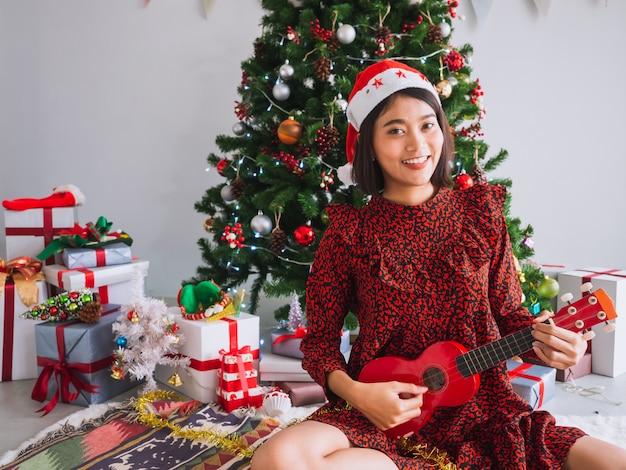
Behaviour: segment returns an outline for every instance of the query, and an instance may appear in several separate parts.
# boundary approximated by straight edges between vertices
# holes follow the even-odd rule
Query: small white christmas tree
[[[179,328],[168,308],[163,301],[146,297],[143,288],[146,273],[138,270],[134,273],[133,284],[133,301],[121,307],[122,313],[113,325],[113,331],[116,337],[117,348],[114,353],[115,359],[111,368],[113,377],[122,380],[128,375],[133,380],[145,380],[144,392],[153,391],[159,389],[153,375],[157,364],[179,367],[186,367],[189,363],[189,358],[178,355],[178,346],[184,341],[184,337],[178,332]]]
[[[298,294],[294,293],[291,300],[289,313],[288,316],[288,324],[287,326],[290,331],[296,331],[297,328],[305,326],[304,317]]]

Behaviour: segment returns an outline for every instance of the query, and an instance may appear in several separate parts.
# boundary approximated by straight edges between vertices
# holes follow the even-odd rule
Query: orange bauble
[[[293,117],[289,117],[287,120],[282,121],[277,130],[277,134],[281,142],[289,145],[297,143],[301,139],[303,132],[303,126],[297,121]]]

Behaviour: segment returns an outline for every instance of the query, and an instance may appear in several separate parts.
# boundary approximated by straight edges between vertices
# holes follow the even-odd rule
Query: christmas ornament
[[[554,279],[546,276],[541,282],[538,288],[538,294],[545,298],[550,299],[557,296],[559,292],[560,288],[558,281]]]
[[[224,176],[224,172],[225,170],[231,162],[229,159],[224,158],[219,161],[216,166],[217,172],[222,176]]]
[[[332,66],[331,58],[330,60],[328,57],[320,56],[314,63],[315,77],[320,81],[324,81],[328,79],[330,75]]]
[[[456,189],[458,189],[462,190],[467,189],[473,186],[474,182],[469,174],[462,172],[454,178],[455,185]]]
[[[231,195],[235,200],[240,198],[242,196],[245,189],[246,185],[245,181],[237,174],[236,178],[232,181],[231,185]]]
[[[441,43],[443,40],[443,35],[441,29],[438,25],[432,24],[431,24],[428,31],[426,35],[426,41],[433,43]]]
[[[289,118],[281,122],[276,133],[281,141],[282,142],[289,145],[294,144],[298,142],[302,136],[303,132],[303,126],[291,116]]]
[[[448,37],[451,33],[451,26],[450,24],[446,22],[441,22],[438,26],[441,32],[441,36],[444,38]]]
[[[247,126],[243,123],[242,122],[238,122],[233,125],[232,129],[233,133],[237,136],[242,136],[245,134],[247,130]]]
[[[275,256],[280,256],[283,250],[285,249],[287,241],[287,236],[285,232],[281,228],[277,226],[272,230],[270,238],[270,248],[272,252]]]
[[[280,415],[289,410],[292,405],[289,395],[279,388],[274,386],[264,397],[263,400],[263,409],[268,416],[275,417]]]
[[[225,226],[223,234],[220,240],[227,242],[231,249],[239,249],[243,247],[243,243],[245,239],[242,234],[243,234],[242,226],[240,223],[236,223],[236,224],[232,226],[228,225]]]
[[[288,80],[288,79],[292,78],[295,72],[294,67],[287,61],[280,67],[279,72],[280,77],[284,80]]]
[[[444,79],[437,83],[436,88],[438,93],[441,97],[445,99],[449,97],[452,93],[453,89],[452,86],[449,81]]]
[[[443,59],[444,63],[450,72],[458,72],[464,65],[464,59],[463,55],[458,52],[459,51],[451,50]]]
[[[316,238],[315,232],[313,228],[312,228],[310,224],[305,224],[295,229],[294,234],[294,238],[297,243],[302,246],[309,246],[313,244]]]
[[[275,84],[272,90],[272,95],[273,93],[274,98],[280,101],[284,101],[288,99],[291,93],[290,87],[285,83],[282,82]]]
[[[324,189],[328,190],[330,185],[334,184],[334,179],[333,174],[329,172],[330,173],[323,172],[321,176],[322,176],[322,179],[320,183],[320,187]]]
[[[215,222],[213,217],[210,217],[206,218],[203,225],[205,230],[206,231],[210,233],[214,227],[214,224]]]
[[[355,28],[351,25],[347,24],[341,24],[337,30],[336,34],[338,39],[340,43],[345,44],[351,44],[355,40],[356,36],[356,32]]]
[[[179,387],[183,385],[184,383],[180,376],[178,372],[175,372],[167,381],[168,383],[174,387]]]
[[[85,204],[85,197],[79,188],[71,184],[67,184],[53,188],[52,194],[44,198],[37,199],[31,198],[23,198],[11,200],[2,200],[2,206],[8,210],[21,211],[35,208],[68,207]]]
[[[289,3],[293,6],[297,8],[299,8],[303,7],[306,2],[306,0],[288,0]]]
[[[254,233],[261,236],[264,236],[270,233],[272,229],[272,221],[268,216],[264,215],[262,211],[259,211],[257,215],[252,218],[250,225],[251,228]]]
[[[221,196],[225,203],[229,203],[234,201],[236,199],[233,194],[232,190],[232,186],[228,184],[226,184],[221,188],[220,193]]]
[[[476,145],[474,153],[474,166],[472,170],[471,175],[472,179],[478,184],[485,184],[488,182],[485,171],[481,166],[479,161],[478,148]]]
[[[79,320],[81,316],[81,312],[84,308],[88,309],[84,317],[91,322],[99,320],[102,310],[97,293],[92,293],[87,287],[76,291],[65,292],[49,298],[43,303],[34,306],[20,315],[20,318],[27,319],[52,321]],[[86,307],[91,304],[95,306]]]

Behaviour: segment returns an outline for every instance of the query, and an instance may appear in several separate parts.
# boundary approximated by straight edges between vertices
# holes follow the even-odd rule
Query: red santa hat
[[[40,199],[30,198],[23,198],[12,200],[3,200],[2,205],[5,209],[19,211],[38,208],[63,207],[68,207],[85,204],[85,197],[78,187],[70,184],[56,187],[55,186],[51,195]]]
[[[409,88],[421,88],[430,91],[440,103],[438,94],[436,89],[421,72],[400,62],[389,60],[384,60],[373,64],[357,74],[355,84],[349,98],[346,112],[349,123],[346,142],[346,152],[349,165],[353,162],[356,141],[361,125],[365,119],[378,104],[397,91]]]

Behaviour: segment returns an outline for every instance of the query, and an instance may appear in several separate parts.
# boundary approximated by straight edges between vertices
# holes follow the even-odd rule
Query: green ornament
[[[553,278],[545,277],[540,284],[538,288],[538,294],[545,298],[550,299],[557,296],[559,292],[560,287],[557,281]]]

